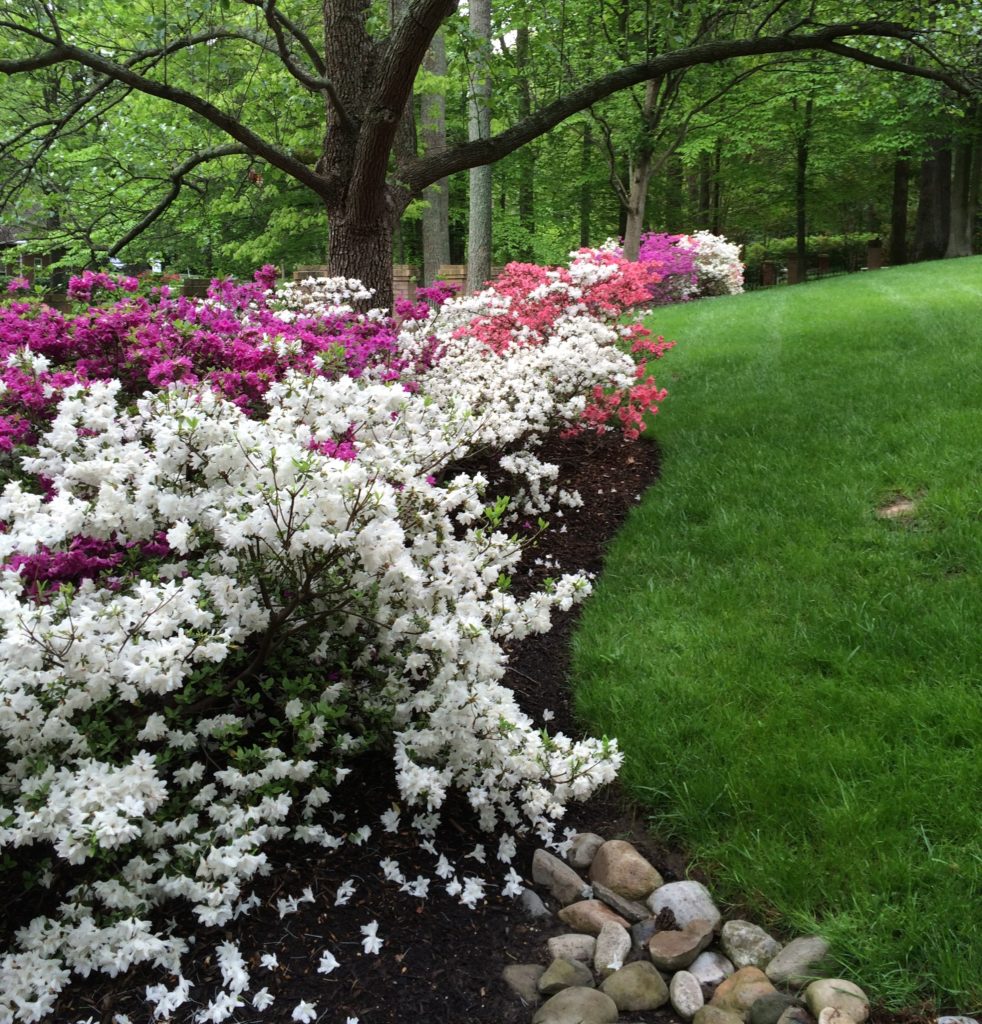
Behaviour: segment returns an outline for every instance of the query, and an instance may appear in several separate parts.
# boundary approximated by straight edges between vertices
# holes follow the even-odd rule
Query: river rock
[[[833,1007],[826,1007],[820,1013],[818,1019],[818,1024],[856,1024],[853,1018],[841,1010]]]
[[[632,939],[632,955],[635,957],[641,957],[646,953],[647,944],[650,939],[658,930],[656,923],[654,918],[648,917],[648,918],[631,926],[630,931]]]
[[[738,970],[718,986],[709,1005],[737,1015],[746,1020],[753,1003],[761,997],[777,991],[760,968],[746,967]]]
[[[732,963],[720,952],[713,950],[707,950],[699,955],[687,969],[697,979],[702,987],[704,996],[707,1000],[711,998],[714,991],[725,979],[733,974],[735,969]]]
[[[614,1024],[618,1019],[618,1010],[614,1000],[607,995],[594,989],[575,987],[566,989],[553,996],[538,1009],[533,1017],[533,1024]]]
[[[820,979],[809,984],[804,993],[805,1003],[815,1017],[819,1017],[823,1010],[830,1007],[840,1010],[858,1024],[866,1020],[869,1015],[869,999],[860,987],[847,980],[841,979]]]
[[[687,1020],[691,1019],[703,1006],[705,1001],[700,983],[690,972],[683,970],[674,974],[669,985],[669,993],[672,1006],[681,1018]]]
[[[829,944],[819,936],[805,936],[793,940],[784,947],[765,968],[765,973],[775,985],[799,988],[821,977],[827,966]]]
[[[507,965],[503,970],[502,975],[503,979],[510,989],[527,1005],[538,1005],[541,999],[538,987],[538,983],[545,970],[544,966],[537,964]]]
[[[750,922],[739,920],[730,920],[723,925],[720,935],[720,947],[737,969],[750,966],[765,968],[769,963],[781,950],[781,945],[760,927]]]
[[[532,870],[533,879],[536,884],[545,886],[560,904],[564,906],[582,898],[587,885],[574,870],[558,858],[543,849],[537,849],[533,855]]]
[[[574,933],[556,936],[548,939],[547,944],[550,956],[554,959],[566,958],[586,962],[592,962],[596,945],[596,938],[590,935]]]
[[[545,970],[538,981],[538,991],[545,995],[553,995],[567,988],[574,987],[593,987],[595,983],[590,969],[582,962],[565,958],[561,958],[553,961]]]
[[[613,921],[628,929],[629,923],[622,917],[598,900],[591,899],[573,903],[563,908],[558,915],[559,919],[574,931],[598,936],[605,922]]]
[[[750,1008],[748,1019],[748,1024],[777,1024],[787,1010],[798,1005],[794,998],[781,992],[774,992],[762,996],[755,1001]]]
[[[714,929],[718,928],[722,920],[722,915],[713,902],[708,890],[700,883],[691,879],[665,884],[654,891],[646,901],[655,918],[663,909],[670,909],[674,915],[677,925],[684,928],[689,923],[699,919],[709,921]]]
[[[743,1024],[742,1017],[738,1014],[720,1009],[711,1005],[706,1005],[697,1011],[693,1019],[693,1024]]]
[[[578,870],[585,870],[590,867],[597,851],[605,842],[604,838],[594,833],[580,833],[572,837],[567,857],[571,866]]]
[[[631,936],[625,927],[612,921],[604,923],[597,938],[594,959],[594,969],[598,977],[602,980],[621,968],[628,957],[631,947]]]
[[[947,1015],[936,1018],[935,1024],[981,1024],[976,1018],[959,1015]]]
[[[642,961],[637,961],[628,964],[612,974],[600,984],[601,991],[611,997],[621,1012],[633,1012],[657,1009],[669,1001],[669,989],[661,975],[652,964]]]
[[[533,889],[525,888],[519,896],[517,902],[525,916],[531,919],[539,919],[551,916],[550,912],[546,907],[541,898]]]
[[[816,1024],[815,1019],[803,1006],[797,1005],[793,1005],[784,1010],[778,1020],[778,1024]]]
[[[589,875],[592,882],[601,883],[628,900],[643,900],[664,883],[661,875],[637,850],[632,844],[621,840],[610,840],[598,849],[591,865]]]
[[[659,969],[671,972],[681,970],[689,966],[704,949],[713,941],[713,931],[708,922],[696,920],[689,927],[681,931],[659,931],[653,935],[648,944],[648,953],[651,960]]]
[[[621,896],[602,883],[594,882],[592,886],[594,898],[599,899],[612,909],[630,922],[637,923],[650,918],[650,912],[645,904]]]

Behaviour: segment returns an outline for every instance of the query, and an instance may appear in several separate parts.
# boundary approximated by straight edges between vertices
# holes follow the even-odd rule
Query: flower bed
[[[451,788],[464,792],[482,826],[499,834],[499,859],[507,863],[511,831],[532,828],[548,839],[566,804],[612,778],[621,758],[613,742],[549,735],[520,710],[502,681],[506,642],[548,629],[552,609],[570,607],[590,590],[582,574],[566,574],[519,599],[508,581],[522,553],[518,524],[580,498],[560,492],[536,450],[549,432],[619,429],[635,437],[663,398],[648,367],[669,346],[619,317],[659,276],[612,254],[580,253],[562,270],[512,265],[497,287],[475,296],[401,307],[401,323],[379,312],[354,313],[350,302],[365,296],[357,282],[320,281],[272,292],[269,267],[246,287],[217,281],[205,301],[171,297],[166,289],[89,273],[71,283],[77,309],[68,316],[13,296],[0,311],[2,492],[0,548],[0,841],[7,871],[24,871],[62,897],[59,914],[35,919],[0,961],[0,1019],[41,1020],[73,971],[117,973],[146,960],[178,976],[190,936],[159,930],[154,913],[174,901],[189,904],[202,926],[219,925],[256,905],[249,882],[271,870],[265,847],[286,835],[331,850],[352,839],[325,811],[352,758],[369,749],[389,750],[402,796],[425,837]],[[478,452],[518,479],[510,498],[489,491],[486,475],[459,466]],[[239,999],[233,951],[228,951],[227,994],[200,1019],[223,1020]],[[178,1008],[188,995],[180,984],[148,993],[160,1014]],[[458,886],[462,900],[481,898],[473,884]]]

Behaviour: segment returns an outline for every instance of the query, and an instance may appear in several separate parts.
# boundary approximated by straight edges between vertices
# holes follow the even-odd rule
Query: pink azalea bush
[[[183,900],[203,927],[219,926],[256,905],[250,882],[271,870],[266,846],[286,837],[333,851],[361,831],[322,813],[352,759],[374,741],[390,751],[399,788],[421,834],[430,835],[450,789],[465,792],[482,827],[499,830],[503,863],[514,831],[533,828],[549,840],[567,805],[613,778],[621,759],[614,742],[545,734],[502,684],[506,644],[549,628],[551,613],[583,599],[590,582],[575,571],[520,599],[506,585],[523,552],[512,528],[518,516],[581,500],[559,491],[536,450],[550,432],[619,428],[633,438],[664,397],[648,368],[669,346],[621,316],[658,282],[654,268],[584,251],[566,269],[512,265],[498,283],[480,295],[454,298],[440,288],[389,316],[351,308],[368,294],[355,281],[308,281],[274,290],[271,267],[245,285],[217,280],[205,301],[174,297],[166,287],[89,272],[69,286],[76,308],[69,316],[12,294],[0,310],[0,852],[17,872],[48,857],[73,866],[73,886],[59,895],[60,910],[18,931],[16,947],[0,954],[0,1019],[40,1020],[74,971],[116,973],[145,960],[178,977],[177,986],[147,990],[159,1016],[175,1012],[191,995],[180,969],[190,936],[156,931],[152,910]],[[477,451],[494,453],[501,468],[522,478],[526,490],[510,501],[493,492],[484,474],[459,470],[460,459]],[[484,886],[452,877],[447,889],[473,906]],[[37,870],[36,885],[54,885],[53,873]],[[219,996],[232,1008],[242,986]]]

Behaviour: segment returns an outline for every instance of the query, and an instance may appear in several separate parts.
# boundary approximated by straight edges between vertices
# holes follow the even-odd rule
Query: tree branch
[[[407,102],[411,94],[416,74],[434,37],[442,24],[458,7],[459,0],[415,0],[395,29],[382,57],[377,83],[367,106],[358,141],[349,195],[366,208],[352,211],[356,219],[371,217],[375,211],[373,207],[382,198],[389,156]],[[426,183],[438,180],[441,174]]]
[[[889,70],[943,82],[960,93],[972,94],[970,86],[951,73],[936,69],[890,61],[838,43],[842,37],[863,36],[910,40],[917,33],[903,26],[882,22],[860,22],[824,27],[812,33],[709,42],[657,56],[648,61],[619,69],[569,93],[490,139],[473,141],[405,163],[400,169],[400,181],[415,196],[431,183],[452,173],[499,160],[528,142],[544,134],[567,118],[618,91],[655,77],[691,67],[741,57],[812,50],[827,50]]]
[[[326,200],[332,192],[328,181],[305,164],[265,140],[241,122],[201,97],[184,89],[156,81],[137,71],[133,67],[117,63],[97,53],[69,44],[61,44],[51,48],[46,54],[24,61],[0,60],[0,73],[12,74],[60,63],[74,62],[90,68],[105,76],[139,91],[185,107],[213,124],[250,151],[304,184]],[[144,52],[133,60],[148,59],[149,54]]]
[[[318,74],[322,76],[326,74],[326,66],[323,58],[307,34],[294,22],[281,11],[274,7],[274,15],[276,20],[298,43],[307,55]],[[242,0],[246,4],[264,9],[264,0]]]
[[[249,154],[250,150],[242,144],[227,144],[203,151],[190,157],[172,172],[170,176],[171,185],[167,193],[145,217],[109,249],[107,258],[112,258],[147,229],[164,214],[178,197],[184,182],[184,177],[194,169],[203,163],[228,156]]]

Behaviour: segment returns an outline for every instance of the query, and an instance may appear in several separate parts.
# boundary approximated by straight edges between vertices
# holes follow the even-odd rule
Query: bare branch
[[[274,7],[274,15],[276,20],[298,43],[307,55],[318,74],[323,76],[326,72],[326,66],[323,58],[307,34],[294,22],[281,11]],[[264,9],[264,0],[242,0],[246,4]]]
[[[249,154],[250,150],[242,144],[227,144],[198,153],[187,159],[170,174],[170,187],[166,195],[137,224],[109,249],[108,258],[114,257],[162,216],[178,197],[184,184],[185,176],[203,163],[228,156]]]

